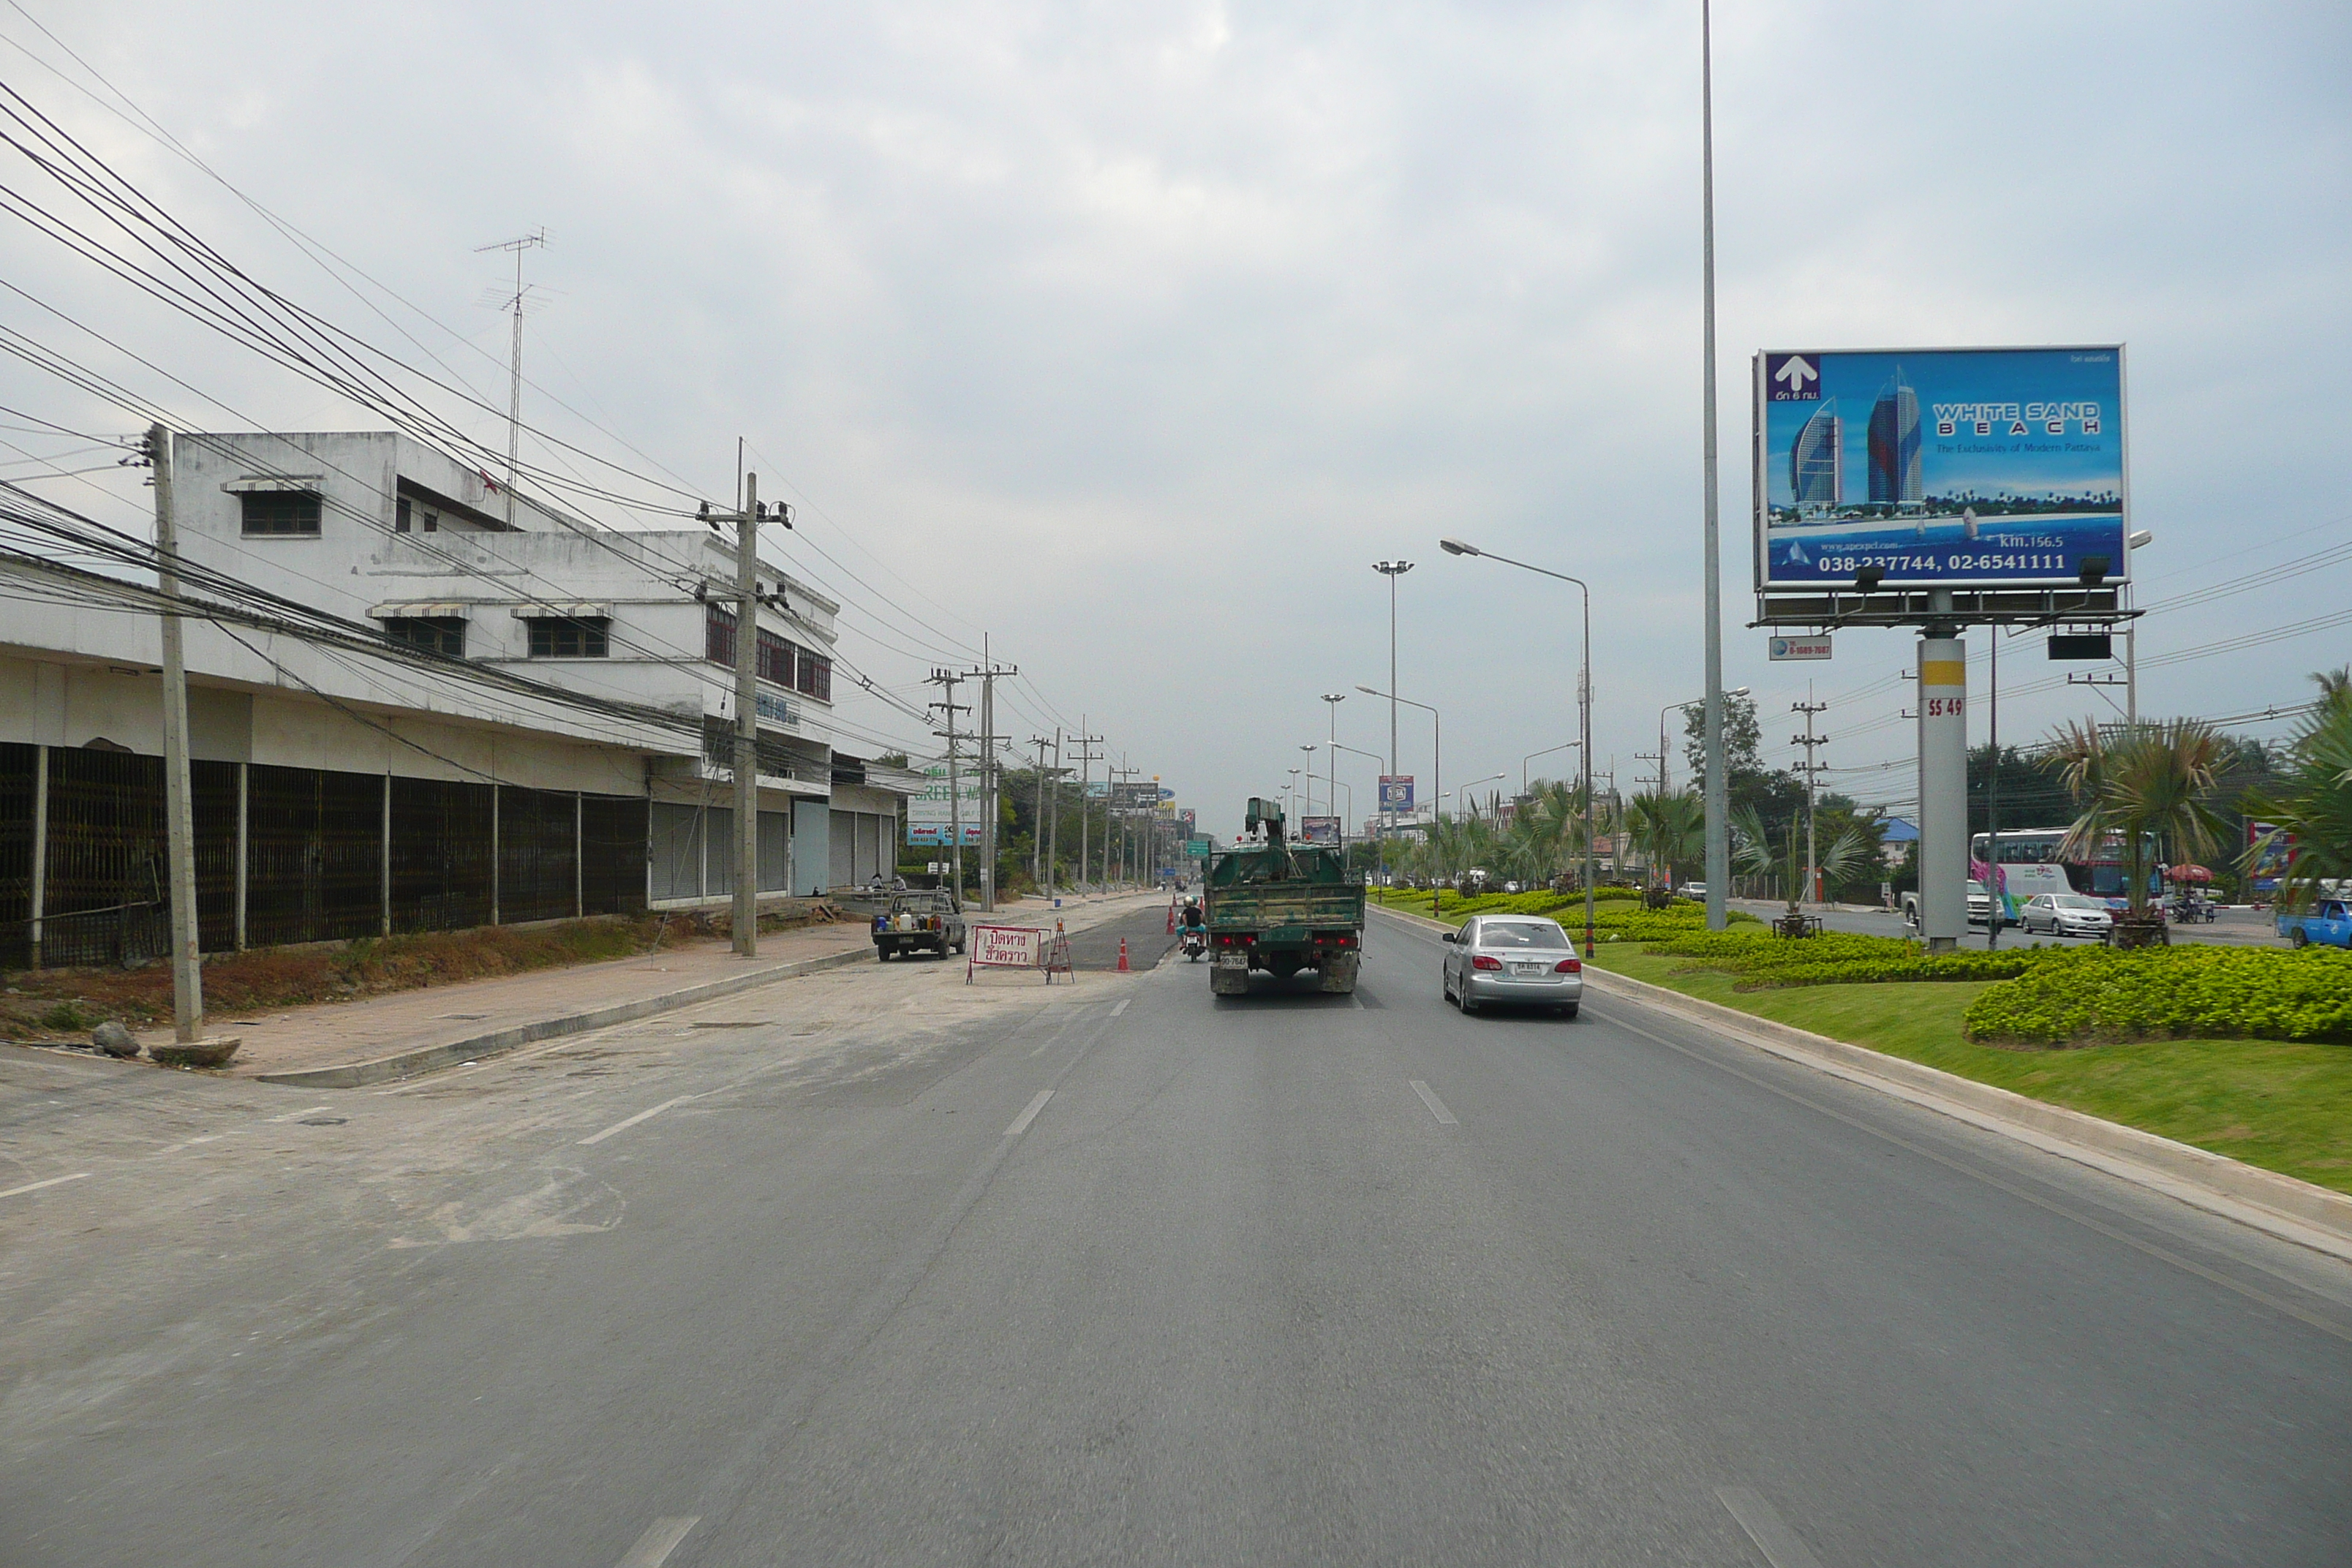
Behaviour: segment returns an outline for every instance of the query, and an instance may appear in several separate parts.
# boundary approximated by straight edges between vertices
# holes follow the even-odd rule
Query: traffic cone
[[[1125,973],[1130,972],[1130,967],[1127,938],[1121,937],[1120,942],[1117,972]]]
[[[1175,907],[1172,901],[1168,911],[1167,934],[1174,934],[1176,930]]]

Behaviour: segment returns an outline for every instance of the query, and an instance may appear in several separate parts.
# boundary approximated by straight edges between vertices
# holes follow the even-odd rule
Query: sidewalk
[[[211,1035],[239,1037],[244,1043],[227,1070],[231,1075],[315,1088],[345,1088],[416,1076],[546,1039],[620,1023],[826,969],[874,962],[869,929],[860,921],[761,934],[756,959],[740,960],[723,939],[699,939],[637,957],[242,1016],[216,1014],[207,1019]],[[992,917],[967,910],[967,920],[1049,925],[1058,912],[1067,930],[1078,931],[1165,896],[1134,892],[1077,901],[1066,896],[1059,912],[1039,898],[1005,902]],[[168,1028],[141,1031],[142,1045],[169,1044]]]

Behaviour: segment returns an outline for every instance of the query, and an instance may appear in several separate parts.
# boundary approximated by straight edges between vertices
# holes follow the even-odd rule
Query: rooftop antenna
[[[492,251],[511,252],[515,258],[516,272],[514,291],[504,302],[512,316],[510,363],[510,401],[509,458],[505,492],[505,522],[509,531],[515,528],[515,488],[519,465],[520,406],[522,385],[521,366],[523,320],[527,291],[523,279],[523,252],[531,247],[545,247],[547,241],[543,226],[523,237],[477,247],[477,254]]]

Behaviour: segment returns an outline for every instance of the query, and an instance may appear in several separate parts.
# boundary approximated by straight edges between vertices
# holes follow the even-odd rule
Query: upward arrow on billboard
[[[1819,372],[1801,356],[1792,355],[1782,363],[1774,379],[1786,382],[1791,395],[1802,394],[1806,381],[1819,381]]]

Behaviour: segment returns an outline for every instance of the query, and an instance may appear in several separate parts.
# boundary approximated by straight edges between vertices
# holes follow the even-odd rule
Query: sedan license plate
[[[1514,962],[1510,966],[1511,972],[1517,975],[1538,975],[1544,973],[1546,967],[1541,962]]]

